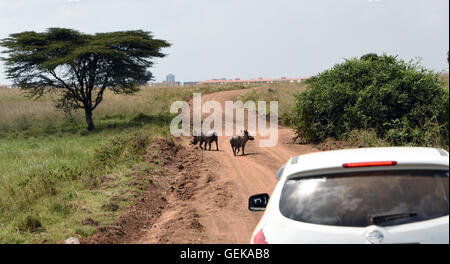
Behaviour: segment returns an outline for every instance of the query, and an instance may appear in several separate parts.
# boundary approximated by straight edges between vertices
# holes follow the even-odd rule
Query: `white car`
[[[449,243],[449,155],[447,151],[433,148],[395,147],[391,148],[366,148],[319,152],[291,158],[276,174],[278,181],[270,199],[268,194],[260,194],[249,197],[249,211],[265,211],[252,236],[251,243],[255,244],[266,243],[323,243],[330,244],[341,243],[350,244],[371,243],[382,244],[397,243]]]

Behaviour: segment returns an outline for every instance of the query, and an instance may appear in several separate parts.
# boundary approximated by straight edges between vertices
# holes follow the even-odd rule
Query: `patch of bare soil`
[[[150,229],[143,230],[143,236],[136,240],[130,242],[133,243],[162,243],[166,244],[171,243],[175,244],[182,243],[203,243],[209,235],[207,231],[203,219],[208,214],[205,210],[205,206],[209,206],[212,204],[214,208],[224,207],[231,198],[231,192],[226,185],[216,182],[216,177],[214,172],[216,165],[213,160],[208,160],[203,157],[210,151],[203,151],[196,147],[190,146],[185,140],[184,147],[175,161],[174,166],[178,171],[171,182],[170,193],[167,197],[168,203],[167,207],[159,218]]]

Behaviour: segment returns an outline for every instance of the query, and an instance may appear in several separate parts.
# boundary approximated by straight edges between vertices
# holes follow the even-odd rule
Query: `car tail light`
[[[397,161],[375,161],[373,162],[364,162],[348,163],[344,163],[342,166],[345,168],[365,167],[382,166],[393,166],[397,165]]]
[[[253,240],[253,244],[268,244],[267,240],[266,239],[262,229],[254,236]]]

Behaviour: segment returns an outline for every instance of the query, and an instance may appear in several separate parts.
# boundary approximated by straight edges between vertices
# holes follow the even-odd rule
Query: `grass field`
[[[105,94],[104,101],[94,113],[94,119],[97,129],[91,132],[87,131],[83,113],[77,110],[70,115],[55,110],[52,96],[46,96],[34,101],[27,99],[18,89],[0,89],[0,243],[53,243],[60,242],[71,236],[87,237],[94,233],[97,225],[108,225],[134,200],[145,187],[147,183],[141,181],[136,184],[136,177],[143,174],[152,176],[159,168],[148,165],[142,154],[154,138],[162,137],[170,139],[169,125],[172,117],[169,111],[172,102],[178,100],[186,100],[195,92],[205,93],[224,90],[243,88],[239,86],[197,86],[193,87],[160,87],[144,88],[133,96]]]
[[[55,109],[52,96],[48,95],[36,100],[30,100],[23,95],[18,89],[0,89],[0,137],[28,137],[59,134],[68,132],[73,133],[84,131],[86,126],[83,111],[74,111],[69,115]],[[96,125],[100,130],[113,127],[127,127],[135,125],[132,119],[134,118],[139,119],[139,113],[154,116],[159,116],[163,113],[168,113],[170,108],[171,103],[175,100],[186,100],[191,96],[193,92],[208,93],[208,92],[242,88],[244,86],[231,86],[201,85],[192,87],[150,87],[142,88],[141,91],[134,95],[116,95],[112,93],[105,93],[103,101],[94,112],[94,120]]]

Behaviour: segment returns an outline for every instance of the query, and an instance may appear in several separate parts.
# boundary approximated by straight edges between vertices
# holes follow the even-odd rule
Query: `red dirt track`
[[[275,173],[290,157],[317,151],[309,145],[290,144],[291,140],[295,135],[292,130],[280,126],[278,132],[278,143],[275,147],[267,148],[258,146],[258,135],[254,135],[256,141],[249,141],[246,146],[246,155],[234,157],[230,146],[229,137],[219,136],[219,151],[215,151],[215,144],[211,145],[213,151],[204,151],[188,144],[190,139],[186,138],[182,141],[184,147],[178,156],[179,168],[179,174],[173,184],[172,191],[165,197],[167,205],[157,220],[142,230],[137,239],[128,240],[132,243],[249,243],[251,235],[262,214],[248,211],[247,206],[248,197],[253,194],[262,193],[271,193],[276,183]],[[215,100],[221,103],[224,110],[224,101],[231,100],[247,90],[234,90],[209,94],[202,96],[202,101]]]

